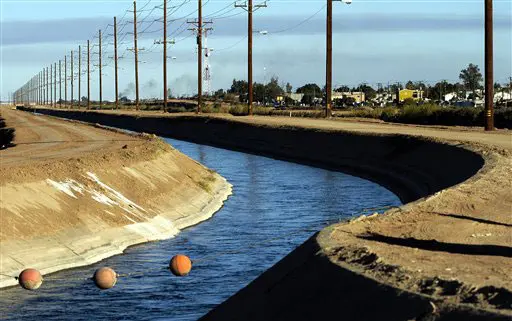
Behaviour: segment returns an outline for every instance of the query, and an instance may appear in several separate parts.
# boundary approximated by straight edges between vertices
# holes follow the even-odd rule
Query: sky
[[[363,82],[372,85],[412,81],[434,83],[441,80],[457,82],[460,71],[470,63],[478,64],[483,74],[484,58],[483,0],[354,0],[350,5],[337,1],[333,3],[333,84],[354,87]],[[91,100],[99,97],[98,47],[98,29],[103,31],[103,98],[109,100],[114,99],[114,75],[112,25],[114,15],[118,19],[119,49],[119,85],[121,93],[133,99],[134,68],[133,41],[133,1],[64,0],[0,0],[0,100],[7,100],[7,96],[44,68],[67,58],[69,71],[70,53],[74,51],[76,74],[78,45],[82,50],[82,96],[86,91],[86,56],[87,40],[91,40]],[[278,76],[281,83],[289,82],[295,88],[307,83],[325,84],[325,30],[326,0],[267,0],[267,6],[254,12],[254,43],[253,56],[254,82],[268,82],[272,76]],[[233,79],[247,79],[247,14],[242,8],[235,8],[231,0],[203,0],[203,17],[213,22],[206,43],[212,50],[209,59],[211,74],[211,90],[229,88]],[[174,39],[176,43],[168,47],[168,85],[174,95],[193,95],[197,90],[197,71],[196,40],[185,21],[197,17],[197,0],[168,0],[168,39]],[[154,43],[162,38],[162,0],[137,0],[138,27],[140,55],[139,76],[141,98],[161,97],[163,93],[162,78],[162,46]],[[506,83],[512,75],[512,0],[494,0],[494,70],[496,82]],[[253,0],[257,5],[263,1]],[[257,31],[268,31],[264,35]]]

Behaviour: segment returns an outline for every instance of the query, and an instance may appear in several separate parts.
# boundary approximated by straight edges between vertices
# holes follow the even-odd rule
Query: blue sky
[[[411,1],[355,0],[351,5],[334,2],[334,84],[354,86],[364,81],[374,86],[378,83],[416,81],[435,82],[442,79],[457,81],[460,70],[470,63],[478,64],[483,71],[483,0],[472,1],[428,0]],[[134,81],[133,54],[125,49],[133,47],[130,22],[133,14],[125,11],[132,8],[132,1],[89,1],[0,0],[1,46],[0,50],[1,76],[0,92],[2,100],[45,66],[63,59],[80,45],[85,49],[87,38],[96,45],[98,29],[103,29],[104,97],[112,100],[114,84],[112,54],[112,17],[117,15],[122,43],[120,47],[120,88],[132,97],[131,85]],[[254,30],[268,30],[268,35],[254,35],[254,81],[268,81],[272,75],[278,75],[281,82],[290,82],[294,88],[308,82],[325,83],[325,1],[270,0],[267,7],[254,13]],[[229,87],[233,78],[246,79],[246,13],[232,7],[233,1],[204,0],[203,16],[212,16],[214,30],[208,37],[208,45],[214,49],[210,59],[213,89]],[[193,94],[196,90],[196,72],[195,39],[186,28],[185,19],[196,17],[197,0],[170,0],[169,5],[170,19],[177,19],[169,25],[170,38],[175,38],[177,43],[170,48],[168,56],[177,58],[168,63],[169,86],[175,94]],[[140,37],[139,46],[146,49],[140,56],[141,97],[162,96],[162,47],[153,43],[162,37],[160,17],[162,1],[137,0],[139,31],[147,30]],[[512,0],[494,0],[495,16],[495,80],[505,83],[512,72]],[[98,73],[95,69],[91,76],[91,95],[94,100],[98,95]],[[97,64],[97,46],[91,50],[93,64]],[[83,76],[82,89],[87,85]]]

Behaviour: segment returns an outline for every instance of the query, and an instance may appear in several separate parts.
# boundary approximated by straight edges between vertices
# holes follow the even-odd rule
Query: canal
[[[124,255],[115,256],[91,266],[64,271],[47,276],[43,285],[38,291],[30,292],[17,287],[0,290],[0,320],[34,319],[39,320],[195,320],[239,290],[317,231],[329,224],[363,213],[370,214],[376,211],[364,209],[400,205],[398,197],[378,184],[359,178],[341,173],[264,157],[171,139],[166,139],[174,147],[208,167],[217,171],[233,185],[233,194],[218,213],[210,220],[185,230],[172,239],[140,245],[127,249]],[[99,266],[112,266],[118,273],[130,275],[120,278],[115,288],[107,291],[100,291],[87,279]],[[165,269],[170,258],[177,253],[189,255],[195,262],[191,275],[183,278],[174,277]]]

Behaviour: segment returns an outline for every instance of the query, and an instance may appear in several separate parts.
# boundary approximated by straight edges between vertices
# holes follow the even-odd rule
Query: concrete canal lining
[[[0,185],[2,197],[0,207],[0,288],[17,284],[15,277],[25,268],[35,268],[46,274],[70,268],[92,264],[110,256],[122,253],[128,246],[172,237],[185,228],[196,224],[209,218],[222,207],[223,203],[231,193],[231,186],[224,178],[181,153],[159,139],[124,134],[91,126],[43,117],[35,117],[27,113],[9,110],[2,113],[14,129],[18,128],[20,135],[16,135],[17,146],[1,150]]]
[[[485,162],[478,153],[434,140],[403,135],[382,135],[291,127],[280,127],[248,124],[229,119],[204,116],[175,116],[165,117],[106,113],[91,111],[74,111],[50,109],[36,109],[43,114],[93,123],[180,139],[252,153],[323,167],[336,169],[375,181],[392,190],[405,203],[413,201],[464,181],[478,172]]]
[[[332,226],[320,232],[238,293],[205,316],[205,320],[281,320],[286,319],[309,320],[336,320],[348,313],[349,319],[360,320],[446,320],[504,320],[512,315],[510,304],[512,284],[508,274],[510,263],[510,215],[511,201],[509,176],[512,172],[510,151],[484,142],[493,136],[478,137],[478,142],[439,138],[434,135],[425,137],[379,132],[352,131],[291,125],[286,119],[273,124],[229,117],[194,116],[38,109],[41,113],[165,136],[340,170],[376,181],[396,193],[406,205],[379,216],[374,216]],[[372,304],[377,300],[384,300],[390,307]]]

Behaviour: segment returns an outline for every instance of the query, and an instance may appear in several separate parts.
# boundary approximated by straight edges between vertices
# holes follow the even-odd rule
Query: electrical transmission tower
[[[207,36],[208,32],[206,29],[205,34],[204,57],[204,65],[205,65],[203,78],[205,85],[205,89],[204,91],[206,95],[210,95],[212,89],[211,84],[211,67],[209,62],[209,58],[211,50],[208,46],[207,41]]]

